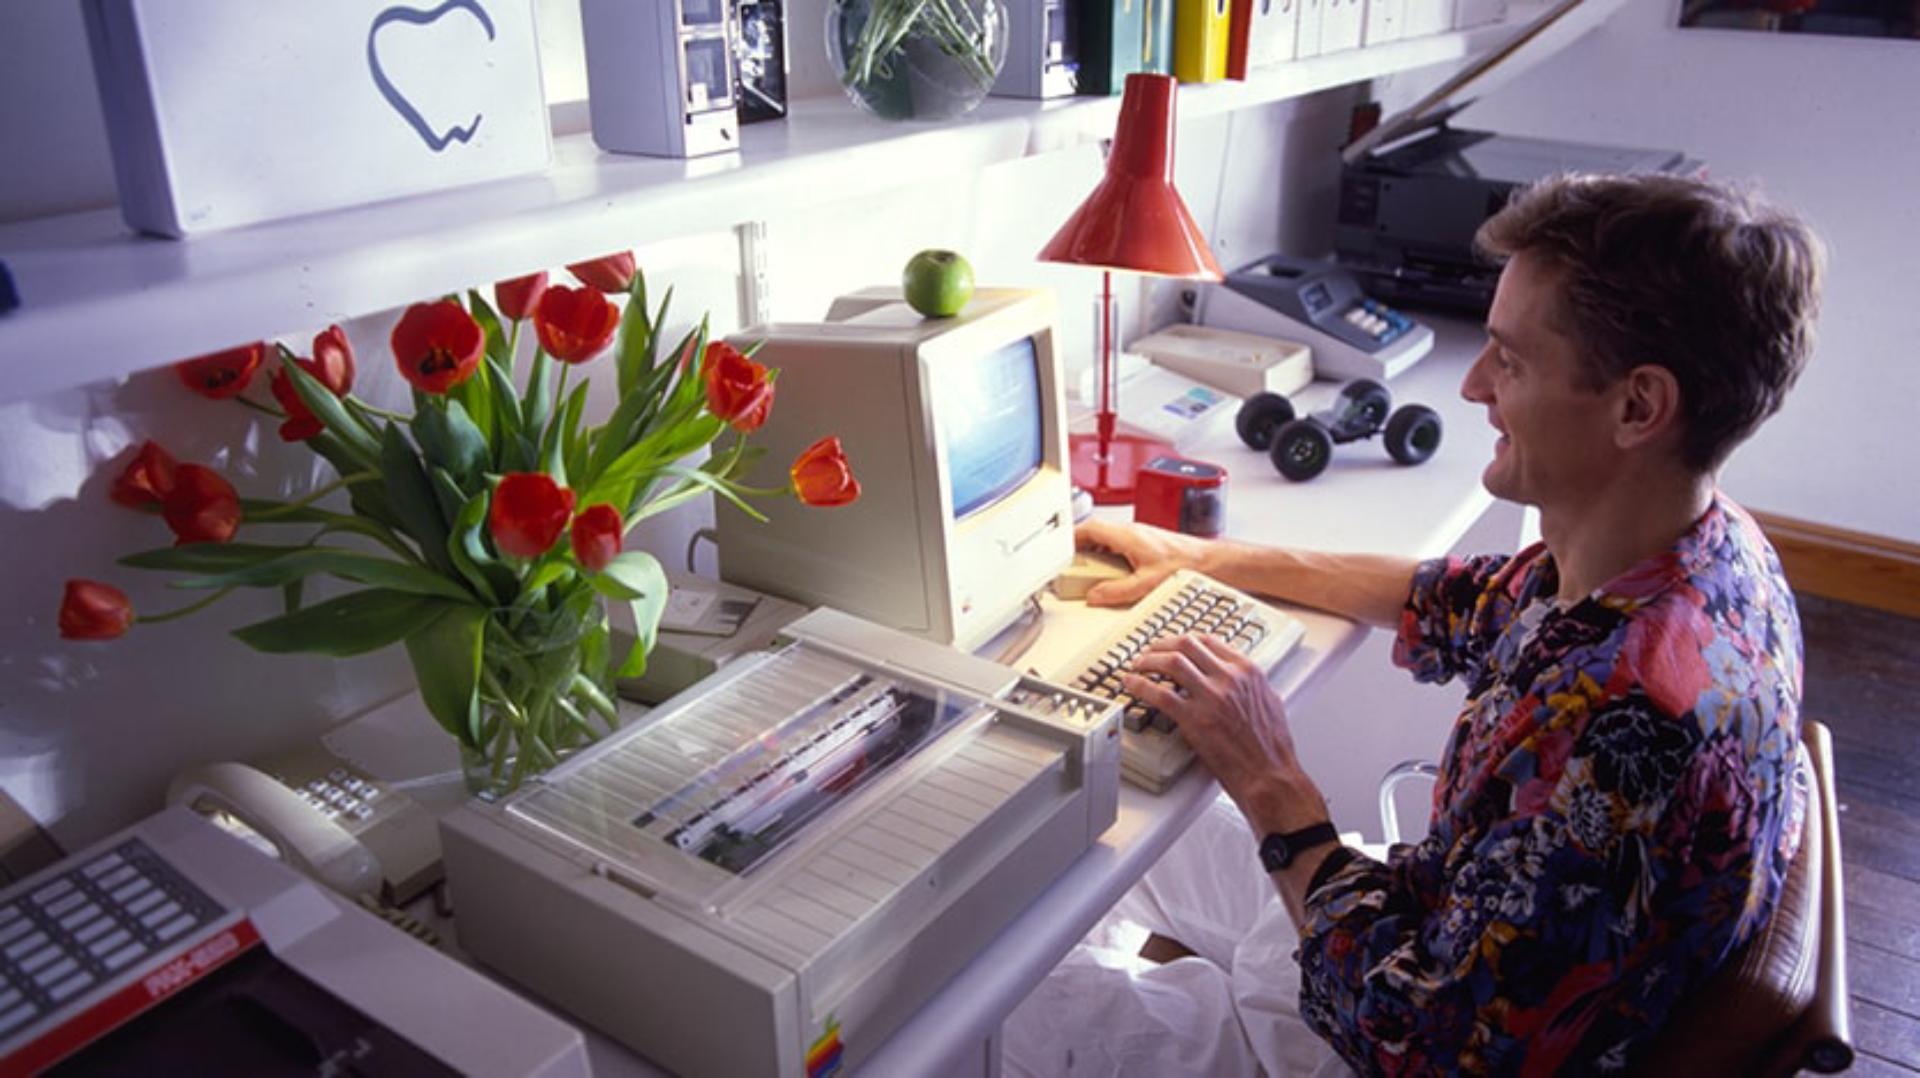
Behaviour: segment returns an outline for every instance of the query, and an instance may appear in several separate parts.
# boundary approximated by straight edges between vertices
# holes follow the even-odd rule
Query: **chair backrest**
[[[1830,734],[1822,723],[1805,721],[1799,769],[1809,787],[1802,838],[1777,906],[1760,933],[1679,1009],[1647,1049],[1637,1069],[1646,1074],[1713,1074],[1780,1075],[1806,1069],[1830,1074],[1847,1068],[1853,1059],[1845,951],[1844,901]]]

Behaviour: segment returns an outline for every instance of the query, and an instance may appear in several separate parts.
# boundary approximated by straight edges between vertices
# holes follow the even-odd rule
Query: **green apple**
[[[948,250],[930,249],[918,252],[907,263],[901,276],[905,301],[915,310],[926,317],[948,317],[958,314],[971,298],[974,290],[973,269],[963,256]]]

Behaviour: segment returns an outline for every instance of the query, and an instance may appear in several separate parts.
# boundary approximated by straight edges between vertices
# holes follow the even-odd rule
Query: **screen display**
[[[953,516],[960,519],[1013,490],[1039,469],[1043,459],[1043,411],[1036,345],[1028,337],[964,363],[940,365],[935,375],[937,420],[946,451]]]

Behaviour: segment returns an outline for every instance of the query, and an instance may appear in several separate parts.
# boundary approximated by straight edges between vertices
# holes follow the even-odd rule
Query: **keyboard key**
[[[92,861],[80,871],[85,875],[97,879],[102,875],[126,865],[124,860],[118,853],[109,853]]]
[[[102,916],[74,931],[74,937],[77,942],[86,943],[117,925],[114,919],[106,916]]]
[[[138,873],[137,867],[129,864],[123,864],[118,869],[107,874],[96,881],[101,888],[110,891],[137,877]]]
[[[73,884],[69,879],[62,877],[42,887],[34,892],[32,896],[34,901],[43,907],[57,900],[73,890]]]
[[[120,929],[108,936],[90,944],[89,949],[97,958],[102,957],[132,939],[130,932],[124,929]]]
[[[62,929],[71,933],[87,922],[100,914],[101,910],[99,906],[88,900],[82,895],[83,902],[60,918],[59,923]]]
[[[115,953],[104,958],[102,963],[110,970],[117,970],[147,951],[143,944],[133,943]]]
[[[124,907],[124,912],[128,914],[137,915],[159,903],[166,898],[165,893],[157,888],[152,888]]]
[[[18,969],[24,973],[32,973],[65,952],[54,946],[46,946],[18,959]]]
[[[4,952],[6,957],[17,962],[24,956],[46,945],[49,941],[47,936],[43,932],[36,931],[6,947]]]
[[[80,971],[61,983],[53,986],[47,990],[51,1000],[56,1003],[61,1002],[77,993],[92,984],[94,979],[91,973],[84,971]]]
[[[29,1002],[9,1011],[0,1014],[0,1034],[3,1034],[22,1024],[33,1017],[37,1013],[35,1005]]]
[[[189,914],[183,914],[173,920],[154,929],[156,937],[163,942],[168,941],[178,936],[196,923],[195,918]]]
[[[55,964],[41,970],[35,974],[35,979],[43,989],[69,976],[80,968],[77,960],[70,956]]]
[[[20,918],[0,929],[0,945],[3,945],[33,930],[33,922],[24,918]]]
[[[164,922],[172,919],[181,913],[181,909],[177,902],[167,902],[166,904],[145,914],[141,918],[142,924],[151,929]]]

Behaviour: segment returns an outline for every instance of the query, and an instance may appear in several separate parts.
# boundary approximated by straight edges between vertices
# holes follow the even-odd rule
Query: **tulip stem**
[[[355,483],[380,482],[382,477],[377,471],[367,470],[345,476],[314,490],[297,500],[250,514],[247,519],[258,522],[270,520],[304,508],[337,490]]]
[[[195,613],[224,597],[234,589],[230,586],[214,592],[205,598],[175,610],[157,614],[144,614],[136,616],[135,621],[142,624],[155,624],[175,620]]]

